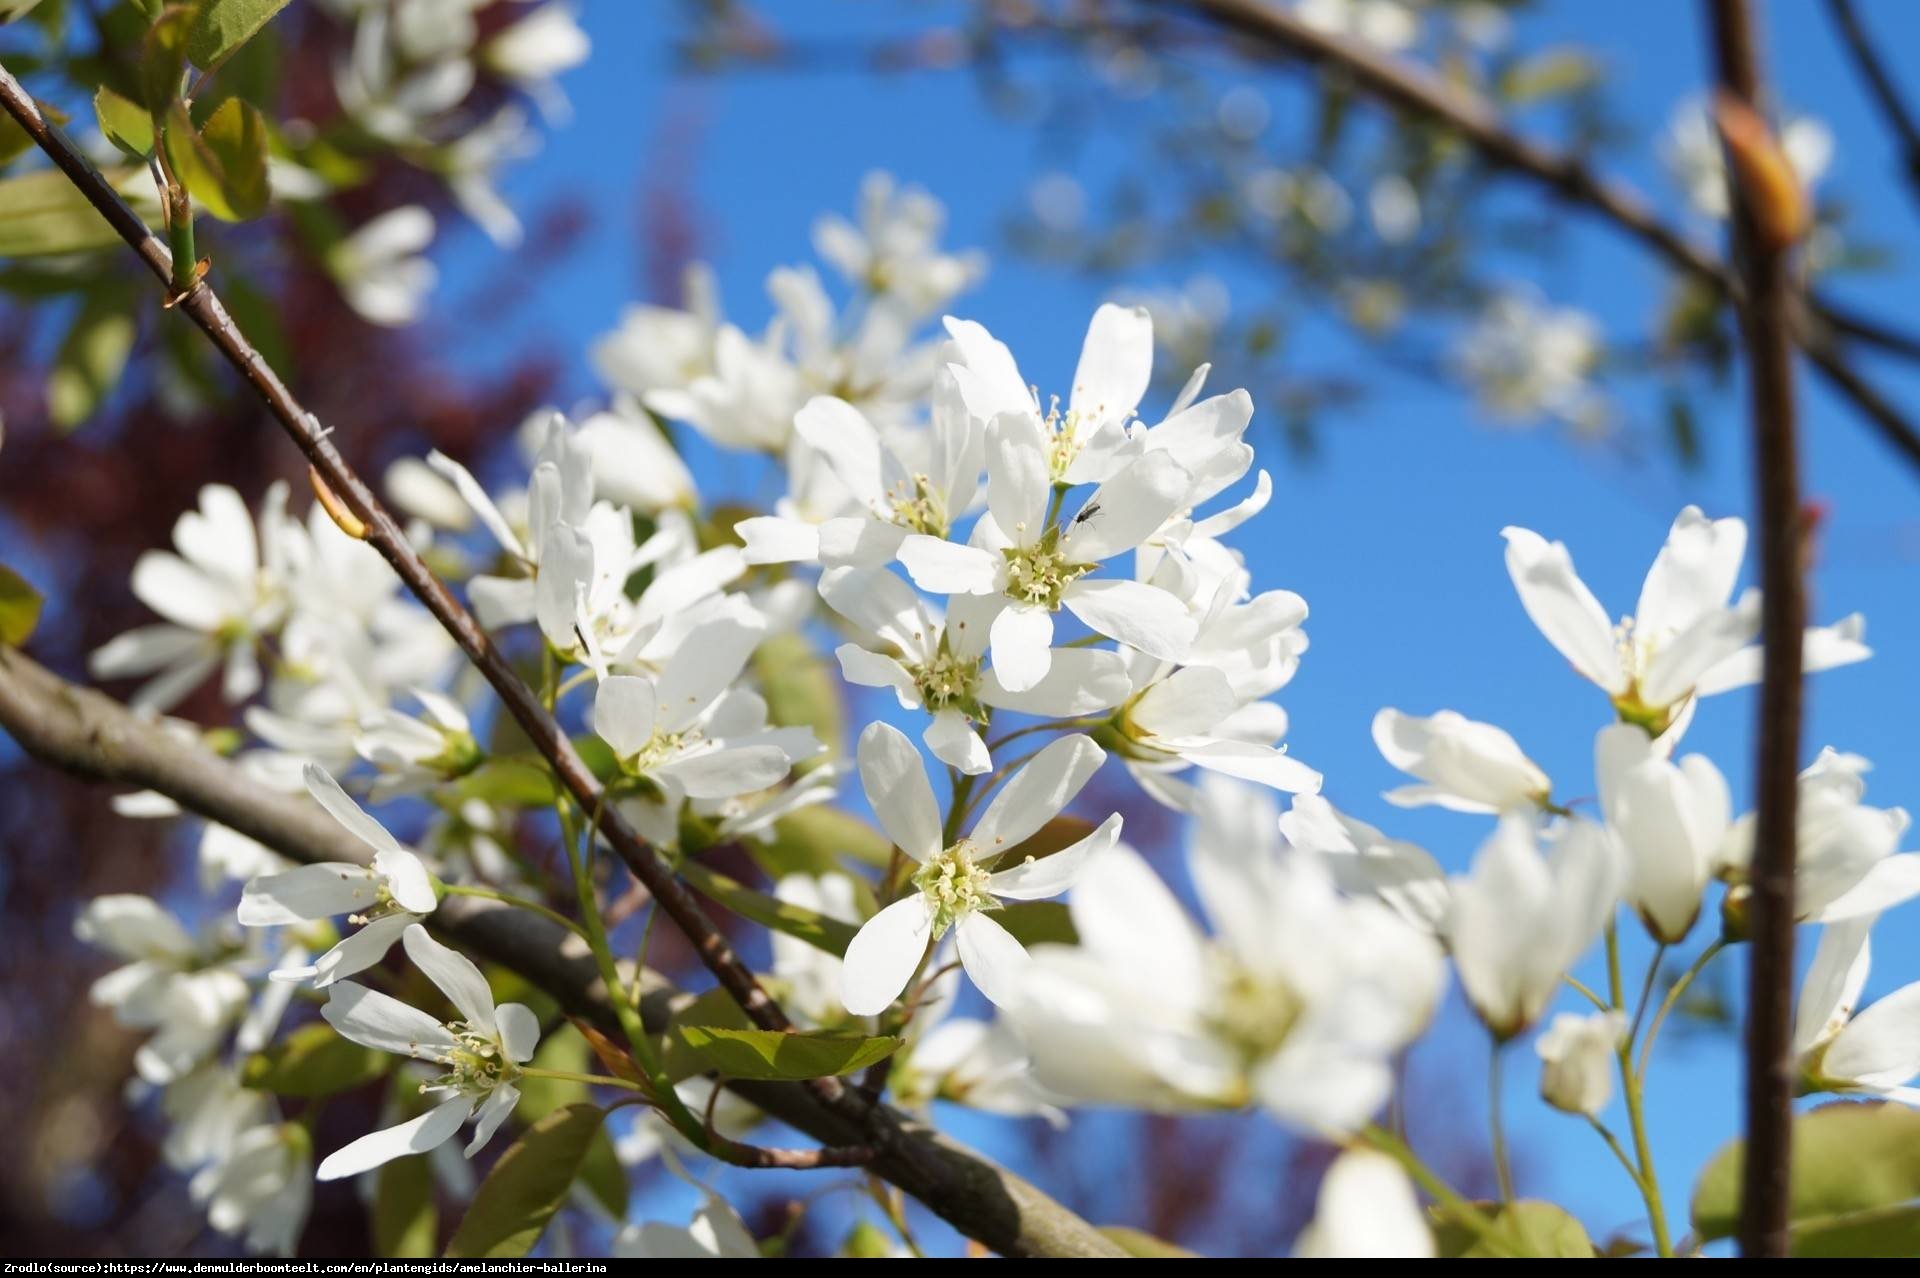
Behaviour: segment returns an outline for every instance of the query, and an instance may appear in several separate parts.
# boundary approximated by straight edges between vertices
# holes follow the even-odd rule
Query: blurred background
[[[772,317],[766,273],[810,259],[816,218],[854,212],[867,175],[884,171],[945,203],[948,247],[983,251],[987,272],[953,307],[1006,341],[1041,388],[1066,382],[1093,307],[1120,298],[1154,310],[1162,407],[1198,361],[1211,360],[1213,389],[1247,386],[1274,504],[1238,534],[1257,587],[1303,594],[1313,646],[1283,702],[1292,751],[1325,773],[1335,804],[1463,869],[1485,829],[1470,819],[1390,808],[1377,795],[1397,780],[1368,737],[1376,709],[1453,710],[1506,727],[1554,778],[1586,778],[1603,705],[1536,633],[1511,594],[1498,530],[1517,523],[1564,541],[1608,610],[1623,614],[1677,510],[1750,515],[1748,460],[1730,314],[1619,229],[1481,161],[1444,130],[1390,116],[1350,82],[1211,24],[1196,5],[1029,0],[638,4],[592,0],[572,6],[591,53],[538,85],[484,67],[461,109],[478,120],[519,101],[526,126],[486,167],[517,233],[442,152],[367,147],[350,183],[211,240],[228,301],[363,474],[436,447],[488,474],[521,466],[515,432],[533,409],[605,403],[590,351],[636,302],[678,305],[687,264],[711,263],[726,316],[755,332]],[[127,254],[113,250],[0,261],[0,556],[49,599],[31,655],[84,681],[86,653],[149,616],[128,591],[128,572],[209,481],[231,484],[250,500],[305,469],[283,436],[158,301]],[[121,1098],[135,1041],[85,996],[110,961],[71,936],[78,906],[100,892],[190,893],[192,828],[116,816],[104,793],[34,766],[0,739],[0,1122],[13,1152],[0,1166],[0,1250],[17,1255],[228,1254],[159,1157],[153,1115]],[[1299,0],[1290,10],[1495,99],[1513,127],[1640,189],[1662,220],[1718,253],[1724,240],[1688,122],[1709,67],[1695,5]],[[1806,489],[1815,514],[1814,618],[1865,611],[1876,660],[1813,681],[1806,756],[1828,743],[1874,760],[1869,801],[1896,805],[1920,797],[1920,749],[1907,716],[1920,706],[1920,468],[1841,395],[1804,379]],[[1327,1153],[1255,1115],[1175,1119],[1080,1113],[1066,1130],[942,1107],[942,1124],[1100,1223],[1125,1223],[1210,1255],[1282,1253],[1307,1216]],[[1850,13],[1900,77],[1920,73],[1920,10],[1894,0],[1764,5],[1776,94],[1822,211],[1806,261],[1826,299],[1901,332],[1911,330],[1920,189],[1834,18]],[[1723,958],[1685,1005],[1654,1075],[1649,1117],[1670,1199],[1737,1128],[1737,963]],[[1409,1062],[1406,1100],[1414,1142],[1467,1189],[1487,1190],[1481,1036],[1454,997]],[[1530,1105],[1531,1066],[1510,1070],[1520,1189],[1563,1201],[1599,1240],[1634,1230],[1639,1198],[1581,1122]],[[253,75],[283,120],[339,118],[361,3],[293,0]],[[827,1255],[876,1210],[856,1178],[726,1171],[716,1182],[762,1236],[807,1202],[792,1248]],[[0,29],[0,60],[90,130],[58,55],[109,56],[114,0],[47,0],[29,21]],[[435,229],[403,314],[356,293],[337,249],[350,228],[409,203],[432,211]],[[1706,704],[1688,740],[1719,763],[1748,807],[1752,698],[1736,693]],[[364,1254],[368,1215],[349,1186],[319,1188],[302,1254]],[[681,438],[707,499],[767,504],[771,472]],[[1895,340],[1846,352],[1892,405],[1920,416],[1914,353]],[[1115,783],[1086,804],[1124,803],[1131,839],[1178,881],[1180,828]],[[653,1163],[637,1171],[629,1218],[684,1220],[693,1192]],[[1870,996],[1906,982],[1920,944],[1885,925]],[[208,726],[235,718],[210,685],[177,711]],[[323,1149],[368,1121],[375,1099],[327,1116]],[[508,0],[478,8],[481,41],[530,9]],[[603,1236],[608,1223],[579,1210],[553,1245]],[[922,1245],[952,1253],[959,1240],[912,1208]],[[662,935],[659,965],[701,984]]]

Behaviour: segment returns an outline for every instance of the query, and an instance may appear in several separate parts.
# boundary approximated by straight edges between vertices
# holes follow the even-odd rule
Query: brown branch
[[[1752,420],[1761,577],[1763,666],[1757,737],[1756,824],[1748,906],[1749,974],[1746,1027],[1745,1151],[1738,1236],[1743,1256],[1783,1257],[1787,1254],[1793,1070],[1791,1048],[1798,753],[1801,733],[1803,638],[1807,612],[1803,577],[1804,527],[1799,499],[1791,324],[1791,240],[1770,232],[1770,192],[1749,179],[1736,152],[1727,166],[1734,199],[1733,252],[1743,271],[1747,303],[1742,309]],[[1745,107],[1757,121],[1764,92],[1753,13],[1747,0],[1710,0],[1715,70],[1724,100]],[[1740,136],[1724,124],[1732,153]]]
[[[1851,0],[1828,0],[1827,9],[1849,53],[1890,129],[1896,136],[1901,149],[1909,183],[1916,195],[1920,195],[1920,128],[1862,24]]]
[[[34,760],[78,778],[159,791],[194,813],[246,835],[297,861],[364,861],[369,849],[312,803],[267,789],[232,763],[133,714],[104,694],[64,681],[17,651],[0,647],[0,725]],[[878,1105],[855,1119],[796,1083],[734,1082],[730,1087],[766,1113],[828,1146],[826,1158],[871,1156],[865,1167],[916,1197],[966,1235],[1006,1255],[1082,1256],[1120,1254],[1097,1230],[1028,1182],[890,1108]],[[457,896],[444,901],[428,920],[430,927],[460,948],[521,975],[554,998],[564,1011],[617,1038],[622,1031],[587,947],[559,924],[501,903]],[[642,1016],[650,1032],[660,1032],[688,997],[651,972],[641,976]],[[770,1151],[817,1157],[816,1151]]]
[[[1158,0],[1162,4],[1191,9],[1256,43],[1261,49],[1339,73],[1360,90],[1403,113],[1438,124],[1461,136],[1495,167],[1532,180],[1571,203],[1592,211],[1688,274],[1738,301],[1744,283],[1717,256],[1664,222],[1648,201],[1629,184],[1597,175],[1582,158],[1533,141],[1507,128],[1497,107],[1475,93],[1356,40],[1316,30],[1267,0]],[[1841,337],[1911,358],[1920,354],[1920,340],[1813,298],[1801,297],[1797,291],[1788,299],[1792,335],[1827,381],[1855,406],[1888,444],[1920,468],[1920,431],[1849,363],[1833,338]]]

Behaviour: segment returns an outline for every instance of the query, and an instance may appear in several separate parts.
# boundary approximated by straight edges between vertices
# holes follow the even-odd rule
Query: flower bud
[[[1550,1105],[1565,1112],[1596,1116],[1612,1098],[1614,1056],[1628,1031],[1625,1013],[1615,1010],[1582,1016],[1571,1012],[1557,1015],[1535,1044],[1543,1063],[1540,1086],[1541,1097]]]

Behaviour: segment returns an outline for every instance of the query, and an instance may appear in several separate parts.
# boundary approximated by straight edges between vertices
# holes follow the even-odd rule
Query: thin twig
[[[1314,29],[1290,12],[1264,0],[1160,0],[1163,4],[1190,9],[1254,41],[1264,50],[1339,72],[1352,86],[1402,112],[1433,122],[1460,136],[1493,166],[1539,183],[1567,201],[1590,210],[1645,245],[1683,271],[1738,301],[1744,281],[1716,256],[1663,221],[1645,197],[1625,182],[1600,176],[1582,158],[1526,138],[1506,126],[1497,107],[1470,90],[1358,41]],[[1854,404],[1885,441],[1920,468],[1920,431],[1850,364],[1834,339],[1841,337],[1910,358],[1920,354],[1920,340],[1795,291],[1787,301],[1792,335],[1827,381]]]
[[[1739,180],[1739,165],[1728,164],[1734,207],[1734,258],[1743,270],[1747,303],[1742,309],[1753,431],[1761,577],[1763,666],[1757,735],[1756,822],[1749,906],[1750,957],[1746,1033],[1746,1139],[1738,1236],[1743,1256],[1780,1258],[1787,1253],[1793,1076],[1791,1042],[1798,756],[1801,732],[1803,635],[1807,610],[1802,570],[1804,531],[1799,495],[1791,324],[1791,247],[1762,232],[1756,198]],[[1746,0],[1712,0],[1710,9],[1715,71],[1722,93],[1758,113],[1764,90],[1753,13]]]
[[[1851,0],[1828,0],[1826,8],[1888,126],[1897,137],[1910,184],[1916,195],[1920,195],[1920,128],[1860,20]]]

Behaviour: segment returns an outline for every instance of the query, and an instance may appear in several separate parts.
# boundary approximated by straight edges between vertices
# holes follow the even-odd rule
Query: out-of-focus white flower
[[[1709,218],[1725,219],[1729,208],[1729,192],[1722,141],[1705,100],[1696,98],[1685,101],[1675,110],[1659,147],[1660,157],[1694,211]],[[1780,146],[1802,187],[1811,192],[1830,166],[1835,148],[1834,135],[1825,123],[1811,116],[1790,116],[1777,133]]]
[[[197,942],[174,917],[149,898],[129,893],[93,898],[75,920],[75,937],[128,961],[95,981],[90,989],[91,1002],[111,1010],[119,1023],[131,1028],[157,1031],[135,1053],[135,1068],[146,1082],[161,1086],[185,1077],[210,1057],[246,1010],[249,987],[232,963],[229,937]]]
[[[1318,772],[1293,757],[1277,742],[1287,729],[1285,712],[1271,703],[1249,700],[1237,692],[1229,675],[1215,666],[1194,664],[1154,677],[1137,688],[1117,715],[1118,751],[1132,775],[1152,797],[1179,810],[1191,810],[1194,802],[1192,787],[1170,775],[1191,767],[1296,793],[1317,793],[1323,780]]]
[[[1675,944],[1692,928],[1732,820],[1731,795],[1723,777],[1707,757],[1694,753],[1674,763],[1669,757],[1668,746],[1654,740],[1638,725],[1617,723],[1602,729],[1596,740],[1596,775],[1602,812],[1627,860],[1627,895],[1656,941]]]
[[[1420,37],[1420,16],[1415,7],[1404,0],[1295,0],[1294,9],[1300,20],[1313,28],[1329,34],[1353,38],[1392,52],[1401,51],[1409,47]]]
[[[276,1123],[255,1127],[239,1136],[223,1158],[197,1173],[189,1184],[193,1199],[206,1205],[210,1225],[219,1233],[243,1237],[249,1250],[291,1257],[307,1221],[313,1180],[310,1135],[298,1123]]]
[[[420,457],[402,456],[391,462],[384,473],[383,484],[388,501],[401,511],[434,527],[454,532],[465,532],[474,522],[474,511],[461,497],[459,488]]]
[[[283,623],[289,606],[282,553],[287,487],[275,482],[264,497],[257,534],[254,518],[238,493],[222,484],[201,489],[198,509],[181,515],[172,532],[176,553],[148,550],[136,561],[131,582],[133,593],[166,621],[128,631],[95,651],[89,659],[89,671],[100,680],[152,675],[130,700],[136,710],[150,712],[170,709],[217,669],[223,670],[222,691],[229,703],[244,701],[260,689],[261,675],[256,650],[259,639]]]
[[[1388,707],[1376,713],[1372,731],[1376,746],[1391,765],[1420,779],[1425,784],[1400,787],[1382,796],[1397,806],[1412,807],[1432,804],[1458,812],[1489,813],[1534,809],[1548,801],[1551,785],[1547,776],[1503,729],[1444,710],[1423,719]]]
[[[651,516],[668,509],[694,506],[698,499],[695,480],[682,458],[647,412],[629,398],[619,397],[611,409],[591,415],[582,422],[575,440],[591,457],[595,495]]]
[[[591,51],[591,40],[580,26],[571,4],[553,0],[507,26],[479,49],[480,62],[491,71],[518,84],[531,93],[551,117],[562,118],[567,106],[554,81],[556,76],[585,62]]]
[[[523,111],[511,105],[500,108],[488,121],[462,134],[439,152],[435,163],[456,203],[500,248],[516,248],[524,237],[520,220],[495,188],[496,175],[504,165],[530,155],[539,145]]]
[[[1348,894],[1377,897],[1415,928],[1431,935],[1440,931],[1448,907],[1449,891],[1444,873],[1430,853],[1412,843],[1388,838],[1378,829],[1338,811],[1324,798],[1314,795],[1294,795],[1288,812],[1279,818],[1279,828],[1294,849],[1317,854],[1330,869],[1337,885]]]
[[[696,1209],[688,1225],[683,1227],[660,1222],[649,1222],[625,1227],[613,1240],[612,1253],[615,1257],[643,1259],[758,1258],[761,1254],[753,1237],[732,1207],[716,1194],[706,1190],[701,1206]]]
[[[1522,422],[1542,416],[1557,418],[1581,429],[1595,429],[1604,423],[1605,404],[1588,380],[1601,354],[1600,332],[1592,317],[1576,309],[1552,307],[1526,293],[1505,292],[1490,299],[1474,326],[1463,337],[1454,356],[1459,371],[1489,413],[1502,420]]]
[[[1131,848],[1117,847],[1087,867],[1070,904],[1080,945],[1036,947],[1026,996],[1011,1011],[1042,1085],[1065,1098],[1165,1111],[1259,1103],[1276,1117],[1305,1131],[1338,1137],[1365,1123],[1384,1104],[1392,1085],[1391,1058],[1427,1024],[1445,981],[1439,948],[1377,900],[1341,898],[1320,858],[1285,847],[1279,836],[1276,803],[1269,792],[1218,778],[1207,779],[1189,852],[1195,885],[1217,932],[1205,938],[1164,883]]]
[[[447,1071],[420,1089],[438,1100],[434,1108],[417,1118],[362,1137],[327,1156],[317,1171],[320,1181],[353,1176],[403,1156],[425,1152],[449,1140],[470,1117],[477,1117],[475,1134],[464,1152],[470,1159],[509,1117],[520,1096],[514,1081],[534,1053],[541,1033],[533,1011],[516,1002],[496,1006],[484,976],[469,959],[436,942],[415,922],[402,935],[408,956],[460,1012],[462,1020],[446,1024],[406,1004],[348,981],[333,986],[322,1016],[344,1037],[364,1046],[438,1064]]]
[[[1294,1255],[1300,1258],[1433,1258],[1437,1252],[1434,1240],[1407,1174],[1388,1156],[1368,1149],[1351,1149],[1342,1153],[1326,1170],[1317,1197],[1315,1215],[1296,1241]]]
[[[939,249],[946,213],[940,202],[918,187],[899,187],[889,174],[877,172],[868,174],[861,185],[858,225],[836,214],[825,214],[814,222],[813,240],[816,251],[849,281],[872,292],[898,298],[915,316],[931,315],[985,274],[984,256],[978,253],[946,254]]]
[[[1468,875],[1453,879],[1445,936],[1470,1003],[1497,1040],[1509,1040],[1537,1020],[1560,987],[1562,979],[1603,930],[1616,905],[1623,876],[1614,844],[1603,827],[1579,818],[1564,819],[1547,833],[1548,851],[1543,857],[1533,817],[1510,813],[1481,848]]]
[[[476,78],[469,54],[477,29],[472,15],[476,0],[402,0],[397,6],[366,6],[356,14],[351,54],[334,68],[334,88],[342,107],[361,128],[393,145],[427,143],[427,124],[465,99]]]
[[[936,1014],[923,1010],[911,1025],[918,1032],[915,1041],[889,1079],[897,1097],[905,1104],[924,1104],[937,1099],[1008,1117],[1040,1116],[1057,1130],[1066,1127],[1068,1118],[1048,1092],[1034,1080],[1026,1047],[1007,1020],[987,1022],[971,1018],[945,1018],[930,1026],[922,1023]]]
[[[1534,1045],[1542,1063],[1539,1093],[1548,1104],[1565,1112],[1596,1117],[1611,1099],[1616,1055],[1629,1030],[1625,1013],[1617,1009],[1585,1014],[1563,1013],[1556,1016]]]
[[[656,390],[684,388],[714,371],[718,336],[722,323],[717,287],[711,269],[701,262],[686,267],[682,285],[684,308],[634,304],[623,312],[619,328],[594,344],[590,354],[596,370],[609,385],[641,400]]]
[[[1910,1104],[1920,1104],[1920,1089],[1908,1085],[1920,1072],[1920,983],[1909,984],[1856,1012],[1871,965],[1869,933],[1878,916],[1864,915],[1826,926],[1801,988],[1792,1043],[1801,1074],[1799,1093],[1829,1092],[1880,1096]]]
[[[1754,590],[1731,602],[1746,543],[1746,526],[1737,517],[1709,521],[1696,506],[1687,506],[1677,516],[1644,581],[1635,613],[1615,626],[1575,570],[1567,547],[1521,527],[1504,528],[1507,567],[1527,614],[1576,671],[1606,691],[1622,718],[1639,724],[1656,734],[1665,733],[1689,700],[1759,681],[1760,648],[1750,642],[1758,632],[1761,604]],[[1861,640],[1865,624],[1857,613],[1829,627],[1809,627],[1804,640],[1804,668],[1810,673],[1863,660],[1871,653]]]
[[[325,262],[349,305],[371,324],[394,327],[407,325],[418,319],[437,278],[437,269],[423,254],[435,235],[434,217],[422,206],[405,205],[376,216],[330,248]]]
[[[787,991],[783,1003],[787,1010],[815,1026],[842,1020],[845,1011],[840,998],[842,960],[805,941],[775,929],[770,934],[774,976],[785,983]],[[841,873],[819,875],[791,874],[783,876],[775,886],[774,896],[783,902],[840,922],[859,925],[859,914],[853,880]]]
[[[905,736],[890,725],[875,722],[861,734],[858,753],[863,786],[881,826],[901,852],[917,864],[909,893],[868,920],[846,949],[841,994],[848,1011],[856,1015],[880,1014],[904,990],[931,944],[953,928],[962,965],[977,988],[993,1002],[1004,1007],[1020,996],[1029,959],[1026,949],[990,916],[1004,900],[1037,900],[1062,894],[1118,837],[1122,818],[1112,815],[1088,836],[1052,855],[994,869],[995,861],[1035,834],[1076,796],[1104,760],[1104,752],[1084,735],[1059,737],[1007,780],[966,835],[949,847],[942,836],[940,812],[918,754]]]

